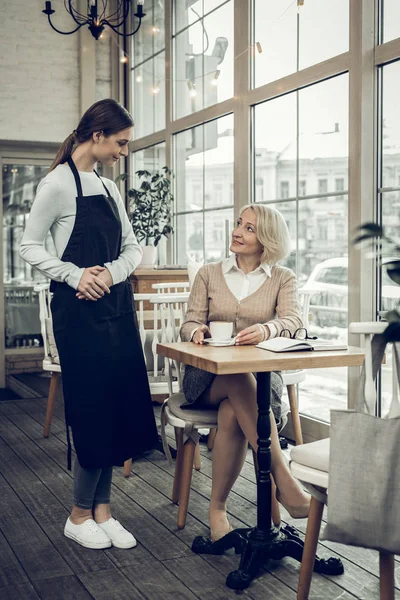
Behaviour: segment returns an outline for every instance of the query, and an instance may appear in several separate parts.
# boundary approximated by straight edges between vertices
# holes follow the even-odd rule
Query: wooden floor
[[[202,470],[194,474],[186,529],[178,531],[176,527],[176,507],[171,503],[172,471],[161,452],[156,451],[134,463],[132,477],[125,481],[121,469],[115,469],[113,484],[113,514],[138,538],[138,546],[131,550],[112,549],[99,551],[85,549],[63,536],[63,528],[71,503],[71,475],[66,468],[66,449],[62,402],[59,397],[51,436],[44,440],[42,433],[46,402],[45,397],[0,402],[0,600],[28,600],[40,598],[46,600],[111,600],[118,599],[179,600],[194,599],[221,600],[240,596],[253,599],[291,600],[295,598],[299,565],[289,558],[268,566],[247,591],[236,593],[225,587],[225,576],[238,565],[238,558],[234,554],[218,557],[195,556],[190,549],[193,537],[207,533],[207,514],[211,480],[211,461],[206,449],[202,449]],[[345,575],[329,579],[315,574],[310,598],[332,600],[357,598],[370,599],[379,597],[377,553],[326,543],[318,549],[320,556],[340,555],[345,565]],[[244,468],[231,496],[229,509],[233,526],[253,525],[256,519],[256,487],[250,452]],[[305,521],[297,521],[296,525],[301,532],[305,531]],[[399,562],[395,563],[398,584],[399,580]],[[285,521],[290,521],[282,510]]]

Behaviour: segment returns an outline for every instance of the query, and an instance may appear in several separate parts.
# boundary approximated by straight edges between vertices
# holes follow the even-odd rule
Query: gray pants
[[[76,457],[74,467],[74,478],[73,487],[74,505],[82,509],[91,510],[98,504],[110,504],[111,485],[113,468],[111,467],[95,469],[83,469]]]

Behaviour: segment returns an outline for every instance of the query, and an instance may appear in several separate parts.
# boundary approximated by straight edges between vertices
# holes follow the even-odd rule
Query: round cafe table
[[[303,543],[296,529],[288,525],[281,527],[274,526],[271,516],[272,506],[270,419],[271,379],[271,372],[281,370],[360,366],[364,360],[364,351],[359,348],[349,348],[343,351],[273,353],[253,346],[214,348],[186,342],[157,345],[157,352],[176,361],[187,364],[218,374],[257,372],[258,437],[257,516],[256,526],[251,528],[240,528],[232,531],[216,542],[201,536],[196,537],[191,547],[195,553],[220,555],[232,547],[241,557],[239,567],[227,576],[226,585],[232,589],[246,589],[268,559],[280,560],[287,555],[301,562],[303,551]],[[338,575],[343,573],[343,564],[338,558],[321,559],[317,557],[313,571],[330,575]]]

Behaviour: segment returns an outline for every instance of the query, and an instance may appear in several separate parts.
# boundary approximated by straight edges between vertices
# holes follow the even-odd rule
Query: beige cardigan
[[[272,321],[277,330],[277,335],[286,328],[293,332],[298,328],[303,326],[297,294],[296,278],[294,273],[289,269],[275,264],[271,269],[271,275],[254,293],[239,301],[230,290],[226,283],[222,269],[222,262],[204,265],[199,270],[193,285],[188,302],[188,307],[185,319],[180,331],[181,339],[188,342],[192,333],[195,328],[203,324],[207,325],[213,321],[225,321],[234,323],[234,334],[256,323],[261,323],[265,325]]]

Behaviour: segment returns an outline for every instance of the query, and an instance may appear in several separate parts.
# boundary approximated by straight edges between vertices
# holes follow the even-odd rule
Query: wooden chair
[[[179,505],[178,512],[177,525],[180,530],[185,526],[188,508],[193,467],[198,470],[200,469],[200,453],[198,441],[198,430],[209,428],[213,433],[217,428],[217,410],[180,409],[180,405],[185,402],[185,397],[181,390],[182,380],[182,373],[181,364],[166,358],[166,371],[169,377],[170,385],[170,397],[164,402],[162,414],[162,432],[165,449],[167,445],[165,430],[165,425],[169,424],[174,427],[175,436],[177,447],[177,454],[172,495],[172,502]],[[186,312],[185,303],[180,303],[178,294],[165,296],[161,296],[150,301],[159,307],[162,326],[162,343],[176,342],[179,340],[179,330]],[[277,526],[280,522],[280,513],[278,504],[273,492],[273,520]],[[180,392],[174,393],[172,387],[172,374],[177,374]],[[176,301],[181,305],[181,311],[177,327]],[[257,474],[257,457],[253,451],[254,466]]]
[[[284,386],[286,387],[288,397],[290,413],[291,414],[294,438],[296,445],[303,444],[303,438],[298,403],[296,386],[306,379],[306,373],[304,369],[293,371],[284,371],[281,373]]]
[[[282,374],[283,383],[286,388],[288,398],[293,430],[294,440],[297,446],[303,444],[303,438],[298,404],[297,391],[296,386],[306,379],[306,371],[302,368],[301,370],[287,371],[283,371]],[[299,290],[299,294],[302,313],[302,320],[305,328],[309,327],[310,294],[306,291]]]
[[[329,480],[329,453],[330,449],[329,438],[318,441],[294,447],[291,452],[291,461],[290,466],[292,474],[299,480],[304,483],[312,495],[310,511],[308,519],[304,549],[300,572],[297,595],[297,600],[308,600],[318,540],[322,519],[324,504],[327,504]],[[380,600],[394,600],[394,556],[389,554],[380,553]],[[366,354],[365,363],[367,367],[371,356],[371,341],[374,333],[382,333],[388,324],[383,322],[354,323],[349,326],[349,332],[362,335]],[[395,384],[397,394],[397,381],[395,375],[392,380]]]
[[[35,287],[34,291],[38,293],[39,299],[39,310],[41,331],[44,347],[44,358],[42,364],[43,371],[51,372],[51,376],[49,392],[47,403],[45,423],[43,431],[43,437],[48,438],[50,431],[56,394],[60,378],[61,368],[58,360],[53,331],[51,312],[50,308],[51,296],[48,283],[42,284]]]
[[[146,363],[150,390],[152,396],[159,395],[168,397],[172,388],[172,393],[179,393],[179,382],[175,370],[169,377],[166,371],[166,364],[164,359],[156,353],[157,344],[163,339],[170,339],[171,333],[165,329],[165,321],[163,331],[160,304],[166,301],[171,308],[175,322],[176,335],[178,335],[180,326],[183,321],[189,295],[188,291],[180,293],[164,295],[160,293],[146,294],[134,294],[137,312],[139,331]],[[144,310],[145,302],[151,304],[152,308],[151,318],[153,323],[152,329],[145,329],[146,310]],[[124,474],[126,478],[130,477],[133,460],[129,459],[124,464]],[[200,470],[200,450],[198,446],[195,451],[194,464],[196,469]],[[172,304],[168,302],[172,298]]]
[[[188,280],[184,282],[173,282],[157,283],[152,285],[152,289],[153,289],[159,294],[179,294],[186,293],[189,297],[190,289],[190,284]],[[207,447],[210,452],[213,448],[216,432],[216,428],[212,428],[209,430],[201,431],[206,435],[208,431]],[[178,310],[179,308],[176,304],[175,308]]]
[[[172,496],[172,501],[179,505],[177,523],[179,530],[185,526],[189,500],[193,465],[196,469],[200,469],[200,451],[198,441],[198,429],[217,428],[217,410],[198,411],[189,409],[184,410],[179,407],[186,401],[181,388],[183,375],[180,363],[165,358],[165,371],[168,375],[169,387],[169,397],[164,403],[162,413],[162,434],[164,447],[169,458],[165,429],[165,425],[169,424],[174,428],[177,450]],[[178,294],[157,294],[151,300],[160,319],[162,332],[160,342],[166,343],[179,341],[179,330],[185,316],[187,298],[185,302]],[[178,383],[178,392],[174,391],[173,386],[175,376]]]

